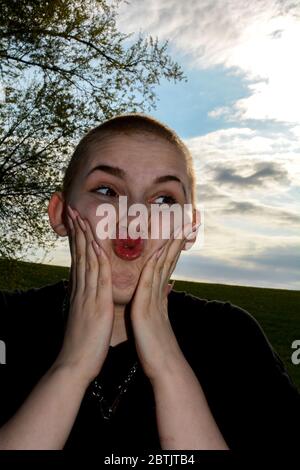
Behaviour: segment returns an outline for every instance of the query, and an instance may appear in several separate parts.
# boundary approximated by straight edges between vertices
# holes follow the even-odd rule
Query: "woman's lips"
[[[144,246],[144,240],[141,238],[136,239],[126,238],[121,239],[117,239],[113,240],[113,245],[114,253],[120,258],[126,260],[133,260],[139,257],[142,253]]]

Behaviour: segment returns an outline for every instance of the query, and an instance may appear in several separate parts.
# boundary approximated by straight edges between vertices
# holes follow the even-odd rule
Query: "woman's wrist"
[[[73,382],[74,386],[81,388],[83,392],[86,390],[92,380],[85,372],[82,367],[77,364],[69,363],[62,361],[58,358],[53,364],[47,373],[50,375],[54,374],[55,375],[60,375],[65,377],[68,381]]]
[[[149,379],[153,387],[159,386],[163,383],[167,383],[171,381],[180,374],[185,373],[187,368],[189,368],[189,365],[180,348],[178,347],[174,349],[172,354],[165,355],[161,366],[157,368],[156,373],[152,375]]]

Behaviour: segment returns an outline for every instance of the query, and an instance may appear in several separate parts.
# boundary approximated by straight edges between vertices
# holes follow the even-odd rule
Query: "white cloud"
[[[118,25],[125,31],[139,31],[157,35],[161,40],[169,39],[171,45],[184,55],[191,68],[197,67],[201,69],[222,65],[232,73],[238,73],[251,82],[249,86],[250,96],[237,101],[231,111],[227,108],[219,108],[211,111],[210,116],[218,117],[223,114],[234,119],[269,119],[288,122],[300,122],[300,107],[296,105],[300,100],[300,64],[298,58],[298,46],[300,42],[300,3],[277,0],[254,0],[250,2],[246,0],[188,0],[184,2],[180,0],[153,0],[149,2],[138,0],[131,0],[130,4],[123,4]]]
[[[288,133],[283,132],[269,133],[263,131],[247,128],[234,128],[221,129],[202,136],[191,138],[185,141],[193,154],[199,183],[204,179],[206,183],[211,179],[211,169],[216,168],[226,168],[230,167],[232,172],[238,172],[238,175],[246,177],[256,172],[261,168],[266,167],[277,169],[277,173],[284,177],[271,180],[279,192],[290,190],[294,187],[299,187],[300,177],[299,157],[300,149],[298,136],[299,132],[299,127],[291,128]],[[246,183],[243,190],[248,191]],[[238,186],[238,193],[241,189],[241,185]],[[251,193],[251,188],[249,188],[249,196]]]
[[[182,278],[184,268],[191,278],[211,282],[240,283],[244,284],[298,288],[296,263],[291,263],[291,271],[287,273],[287,267],[300,246],[300,219],[298,203],[293,194],[300,191],[299,146],[297,138],[299,131],[298,126],[286,133],[268,133],[247,128],[235,128],[223,129],[198,137],[187,139],[186,143],[192,152],[194,158],[197,175],[197,198],[205,206],[205,243],[203,249],[196,254],[190,253],[189,258],[182,260],[175,274]],[[276,272],[270,268],[272,253]],[[199,268],[198,278],[196,274],[197,259]]]

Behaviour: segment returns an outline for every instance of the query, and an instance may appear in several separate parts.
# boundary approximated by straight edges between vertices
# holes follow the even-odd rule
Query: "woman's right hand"
[[[70,306],[63,345],[54,366],[61,365],[74,367],[87,386],[100,372],[108,351],[112,334],[114,318],[114,309],[112,291],[112,277],[110,261],[104,249],[98,245],[94,238],[88,220],[83,221],[78,212],[68,207],[68,218],[71,235],[71,254],[72,260],[71,269],[72,289],[70,299]]]

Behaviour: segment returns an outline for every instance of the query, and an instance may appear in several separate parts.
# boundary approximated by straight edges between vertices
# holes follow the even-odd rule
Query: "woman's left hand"
[[[131,303],[131,319],[137,352],[144,371],[150,380],[154,380],[176,361],[182,359],[182,354],[169,320],[168,311],[168,297],[170,286],[168,283],[182,250],[183,246],[191,232],[176,239],[178,229],[175,234],[173,233],[170,238],[160,249],[155,251],[146,263],[141,273],[135,293]],[[191,233],[196,233],[197,228]]]

